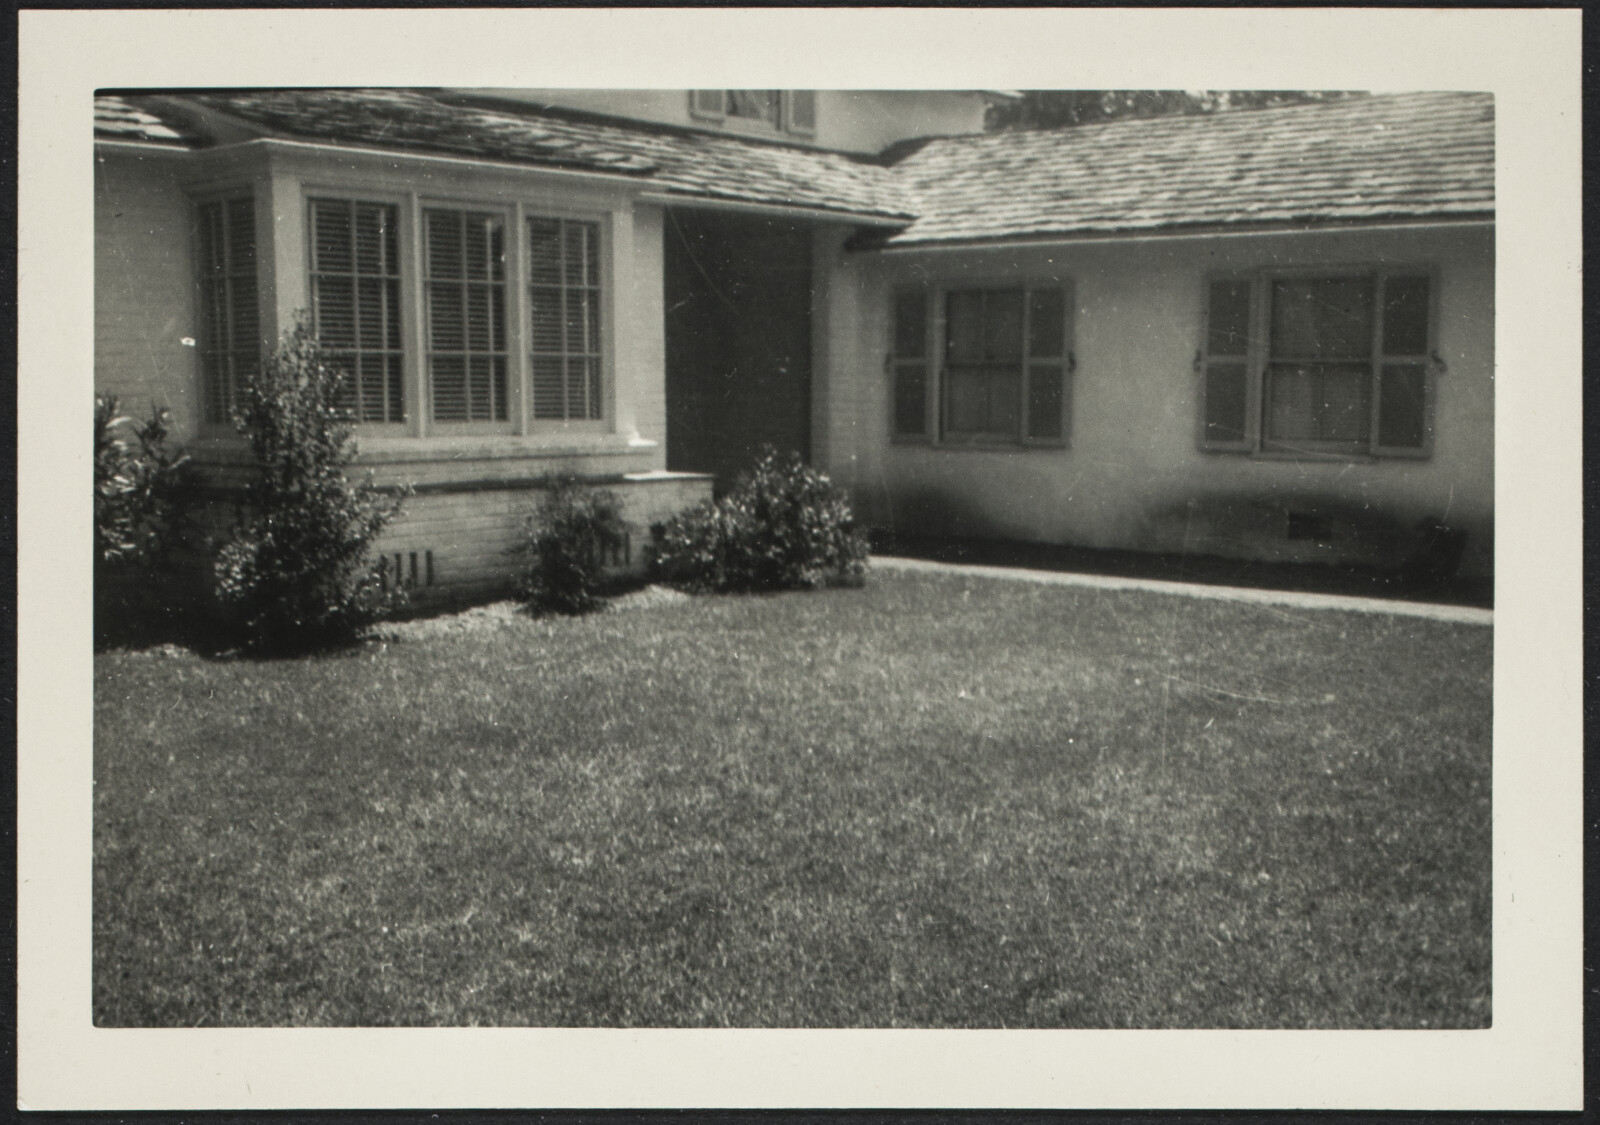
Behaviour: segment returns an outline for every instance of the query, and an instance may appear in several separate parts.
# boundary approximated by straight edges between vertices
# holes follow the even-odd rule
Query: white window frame
[[[1438,379],[1445,369],[1438,352],[1441,288],[1438,263],[1394,263],[1386,262],[1272,267],[1249,271],[1207,273],[1201,284],[1199,345],[1195,355],[1198,448],[1204,452],[1243,454],[1263,459],[1292,460],[1425,460],[1433,457]],[[1270,342],[1271,296],[1273,281],[1334,279],[1366,276],[1374,279],[1373,341],[1369,363],[1367,438],[1359,442],[1290,442],[1269,437],[1266,430],[1267,378],[1273,359]],[[1243,440],[1225,441],[1209,438],[1206,431],[1207,373],[1214,359],[1209,349],[1212,284],[1229,281],[1249,284],[1248,345],[1244,357],[1220,357],[1219,363],[1242,359],[1245,370],[1245,430]],[[1388,278],[1424,277],[1428,280],[1427,345],[1424,354],[1400,356],[1383,353],[1383,293]],[[1424,382],[1421,446],[1380,446],[1383,366],[1397,362],[1422,366]]]
[[[303,286],[303,307],[310,308],[312,200],[323,199],[396,205],[399,214],[400,298],[403,391],[406,419],[403,423],[357,422],[356,433],[377,437],[539,437],[543,435],[600,436],[614,433],[617,418],[615,308],[617,282],[613,250],[613,217],[611,212],[533,202],[522,196],[406,192],[371,188],[346,180],[331,182],[307,177],[298,184],[301,215],[305,228],[296,284]],[[435,417],[428,357],[430,348],[428,281],[424,269],[426,252],[425,213],[430,210],[495,213],[505,225],[505,301],[507,381],[507,420],[443,421]],[[562,420],[533,418],[531,335],[531,254],[528,242],[528,219],[544,218],[591,223],[598,231],[600,395],[600,418]]]
[[[816,91],[778,90],[779,102],[776,121],[733,114],[728,111],[726,90],[691,90],[688,94],[690,115],[693,119],[758,134],[790,134],[809,138],[816,134],[818,109]],[[797,121],[794,96],[798,93],[810,94],[812,98],[811,123],[805,124]]]
[[[933,285],[896,285],[889,290],[886,355],[888,428],[892,444],[921,444],[953,449],[1015,450],[1022,449],[1065,449],[1071,446],[1077,364],[1076,349],[1076,292],[1073,278],[980,278]],[[1023,294],[1022,353],[1017,362],[1020,368],[1018,433],[1014,436],[952,432],[948,426],[947,311],[949,294],[982,291],[1018,290]],[[1039,438],[1031,435],[1031,368],[1037,365],[1028,352],[1032,292],[1050,290],[1061,293],[1063,309],[1063,355],[1044,359],[1058,360],[1061,366],[1060,435]],[[913,293],[922,294],[925,323],[923,353],[919,358],[896,355],[896,307],[901,296]],[[924,427],[920,433],[908,433],[898,430],[898,380],[903,369],[919,366],[924,370]]]

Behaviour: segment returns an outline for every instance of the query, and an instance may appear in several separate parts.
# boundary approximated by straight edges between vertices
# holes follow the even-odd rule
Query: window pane
[[[465,349],[463,286],[450,283],[435,283],[429,286],[430,308],[430,345],[434,350],[447,351],[459,351]]]
[[[1247,409],[1247,369],[1244,363],[1211,363],[1206,368],[1204,414],[1205,440],[1209,442],[1240,442],[1245,440]]]
[[[567,398],[568,417],[574,419],[588,418],[589,411],[590,361],[582,357],[569,357],[566,362]]]
[[[1281,441],[1314,441],[1318,437],[1315,376],[1309,368],[1274,365],[1269,374],[1267,390],[1266,430],[1268,438]]]
[[[978,362],[983,358],[983,295],[981,291],[950,292],[947,297],[947,358],[954,363]]]
[[[987,293],[984,308],[985,359],[1008,360],[1018,359],[1022,356],[1023,294],[1021,290],[1000,290]]]
[[[1215,281],[1210,285],[1207,327],[1207,353],[1212,356],[1242,356],[1248,353],[1248,332],[1250,313],[1251,283],[1244,280]]]
[[[1385,355],[1425,355],[1428,349],[1429,279],[1425,277],[1389,277],[1384,285],[1383,351]]]
[[[229,269],[234,275],[254,274],[256,257],[254,219],[254,205],[252,199],[235,199],[228,202],[228,217]]]
[[[430,211],[427,215],[428,273],[431,278],[448,279],[461,277],[463,255],[461,217],[458,213]]]
[[[1028,432],[1030,437],[1037,439],[1058,439],[1062,436],[1063,368],[1059,365],[1036,365],[1029,367],[1029,399]]]
[[[256,280],[252,275],[237,278],[230,282],[230,316],[232,321],[229,346],[231,350],[254,357],[261,347],[259,323],[259,306]]]
[[[1329,365],[1321,371],[1321,439],[1328,441],[1363,441],[1367,438],[1370,416],[1368,392],[1370,377],[1368,368],[1345,365]]]
[[[1021,387],[1020,370],[1004,371],[992,371],[988,379],[989,401],[989,416],[985,432],[1016,440],[1021,434]]]
[[[563,251],[565,283],[572,286],[581,286],[589,283],[584,271],[589,259],[587,246],[588,224],[572,222],[565,222],[563,226],[564,245]]]
[[[432,356],[431,367],[435,418],[444,421],[463,421],[467,419],[466,358],[460,355]]]
[[[972,434],[985,432],[988,424],[988,393],[986,373],[982,368],[951,366],[946,371],[948,415],[947,425],[951,433]]]
[[[561,419],[565,417],[565,393],[564,362],[560,356],[536,356],[532,360],[533,408],[534,417],[540,419]]]
[[[778,124],[779,91],[773,90],[726,90],[726,112],[729,116],[753,119],[766,121],[774,125]]]
[[[346,202],[337,200],[317,200],[312,202],[314,267],[318,272],[352,272],[354,265],[351,253],[351,235],[350,208]]]
[[[1363,364],[1274,364],[1268,374],[1267,438],[1282,441],[1356,443],[1366,441],[1368,431],[1370,370]]]
[[[536,285],[560,285],[562,278],[560,221],[534,218],[528,220],[530,247],[531,282]]]
[[[334,348],[352,347],[355,343],[355,301],[352,278],[335,276],[314,278],[313,296],[315,313],[315,329],[318,340],[326,346]]]
[[[898,364],[895,370],[894,399],[894,432],[898,435],[926,435],[926,368],[924,364]]]
[[[363,349],[382,350],[386,341],[386,299],[392,282],[380,278],[364,277],[358,279],[358,340]]]
[[[1065,351],[1064,301],[1062,291],[1058,289],[1042,289],[1032,291],[1029,296],[1029,356],[1037,358],[1053,358],[1063,356]]]
[[[926,345],[926,311],[927,303],[925,294],[917,290],[903,290],[894,295],[894,354],[899,357],[918,358],[924,356]]]
[[[1366,277],[1352,278],[1282,279],[1272,284],[1271,347],[1273,358],[1300,359],[1362,358],[1371,355],[1372,343],[1374,280]]]
[[[536,352],[559,352],[562,347],[562,329],[563,317],[561,305],[561,290],[553,288],[535,287],[531,293],[532,349]]]
[[[1426,371],[1420,363],[1383,366],[1379,408],[1379,446],[1422,449],[1425,439],[1425,421]]]

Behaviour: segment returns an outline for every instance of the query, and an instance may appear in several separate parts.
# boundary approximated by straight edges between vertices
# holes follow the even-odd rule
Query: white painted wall
[[[94,372],[95,390],[120,397],[125,411],[144,419],[153,405],[170,408],[178,436],[193,435],[202,411],[197,347],[184,345],[184,338],[198,339],[191,207],[177,186],[182,155],[147,149],[124,149],[98,152],[95,165]]]
[[[1309,504],[1347,503],[1362,518],[1413,521],[1430,514],[1469,531],[1468,569],[1489,570],[1493,544],[1494,326],[1493,230],[1486,227],[1448,228],[1068,244],[1049,248],[846,254],[833,288],[859,304],[859,325],[844,315],[832,331],[826,414],[834,419],[824,464],[853,490],[866,519],[902,529],[1114,548],[1171,551],[1302,561],[1338,561],[1345,548],[1283,539],[1283,510]],[[1293,460],[1202,452],[1196,447],[1199,379],[1192,366],[1201,333],[1204,279],[1210,271],[1336,263],[1435,266],[1441,287],[1437,350],[1449,369],[1437,377],[1433,453],[1427,460]],[[970,277],[1071,278],[1076,288],[1076,364],[1069,448],[982,450],[889,443],[889,380],[884,368],[889,291],[895,284],[954,283]]]

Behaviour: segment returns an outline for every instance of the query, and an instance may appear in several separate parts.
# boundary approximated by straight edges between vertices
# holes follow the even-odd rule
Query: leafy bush
[[[383,565],[369,562],[369,550],[382,529],[398,514],[405,495],[390,496],[373,485],[370,475],[364,483],[352,483],[345,473],[356,454],[349,411],[336,404],[343,372],[331,364],[303,324],[291,331],[254,381],[244,389],[233,421],[254,452],[255,470],[238,523],[215,563],[220,599],[231,612],[247,649],[275,652],[303,651],[352,641],[404,596],[397,583],[386,583]]]
[[[527,605],[536,612],[583,614],[603,607],[604,559],[624,547],[627,527],[621,516],[621,500],[613,491],[585,487],[571,476],[548,479],[540,504],[528,520],[526,540],[519,550],[523,558],[517,591]]]
[[[182,513],[181,491],[188,459],[166,448],[171,421],[168,409],[154,406],[149,419],[138,424],[120,412],[120,401],[113,396],[96,395],[94,416],[95,520],[96,568],[154,566],[164,561]]]
[[[796,453],[781,457],[770,445],[762,449],[755,464],[723,499],[703,504],[675,517],[657,533],[653,566],[659,576],[701,592],[765,591],[859,584],[864,577],[868,546],[864,533],[857,529],[847,497],[824,474],[806,465]]]

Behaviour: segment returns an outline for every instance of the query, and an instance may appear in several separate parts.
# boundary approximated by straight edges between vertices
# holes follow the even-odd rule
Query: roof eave
[[[1426,228],[1493,225],[1495,212],[1490,210],[1425,216],[1400,216],[1242,224],[1238,223],[1052,232],[950,239],[890,240],[875,246],[858,245],[855,249],[889,253],[964,250],[1093,242],[1126,242],[1349,231],[1368,229]]]

